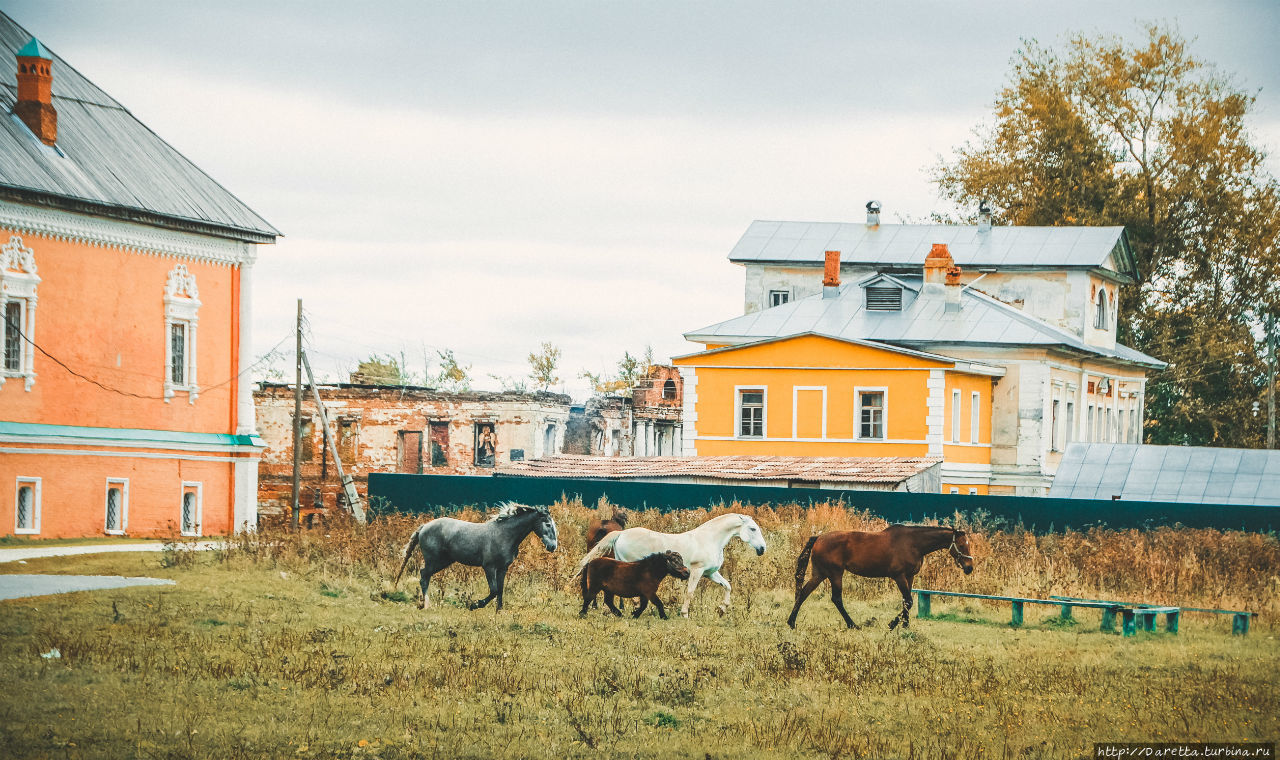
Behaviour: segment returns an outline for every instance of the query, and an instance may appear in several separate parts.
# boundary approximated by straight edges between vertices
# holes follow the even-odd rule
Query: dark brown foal
[[[665,609],[656,593],[660,582],[668,575],[687,581],[691,573],[678,552],[668,551],[654,554],[635,562],[622,562],[611,558],[599,557],[587,564],[581,575],[581,586],[583,601],[580,616],[586,614],[590,603],[594,602],[600,591],[605,591],[605,604],[615,615],[622,616],[614,603],[614,595],[627,598],[641,596],[641,601],[632,616],[636,619],[652,600],[662,619],[666,619]]]
[[[912,584],[927,554],[944,549],[948,550],[956,564],[968,575],[973,569],[973,560],[967,536],[964,531],[944,526],[907,526],[894,524],[878,532],[846,531],[833,532],[810,538],[797,560],[795,603],[787,624],[794,629],[798,612],[805,599],[825,580],[830,580],[832,601],[849,627],[853,627],[853,622],[844,607],[842,598],[843,576],[846,571],[865,577],[893,579],[902,594],[902,611],[888,624],[892,630],[900,621],[905,629],[909,624],[909,611],[912,605]],[[807,583],[805,579],[806,568],[812,565],[812,574]]]
[[[586,536],[587,550],[591,549],[610,532],[626,529],[630,514],[626,509],[617,506],[614,510],[613,516],[602,521],[597,517],[593,517],[588,526]]]

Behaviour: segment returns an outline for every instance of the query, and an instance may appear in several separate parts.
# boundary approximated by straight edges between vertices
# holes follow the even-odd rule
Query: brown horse
[[[615,507],[612,517],[602,521],[599,517],[593,517],[588,526],[586,535],[587,549],[591,549],[610,532],[626,529],[630,516],[627,510],[620,507]]]
[[[842,604],[843,575],[846,570],[860,576],[874,578],[886,577],[895,581],[902,595],[902,610],[888,625],[893,630],[900,621],[905,629],[909,624],[909,611],[912,605],[911,589],[914,578],[921,568],[925,555],[945,548],[966,575],[973,571],[973,559],[966,533],[962,530],[944,526],[909,526],[894,524],[878,532],[846,531],[833,532],[810,538],[797,560],[795,605],[788,619],[789,626],[794,629],[798,612],[805,599],[825,580],[830,580],[832,601],[850,628],[855,625]],[[806,569],[811,563],[813,571],[808,583],[804,581]]]
[[[581,588],[583,600],[580,616],[587,614],[589,602],[594,602],[600,591],[605,591],[605,604],[617,617],[622,615],[614,603],[614,595],[625,598],[640,597],[640,602],[632,617],[637,619],[652,600],[662,620],[667,618],[662,602],[657,595],[657,590],[662,580],[669,575],[681,580],[688,580],[690,572],[679,553],[670,551],[653,554],[636,562],[623,562],[610,558],[598,557],[588,563],[581,574]]]

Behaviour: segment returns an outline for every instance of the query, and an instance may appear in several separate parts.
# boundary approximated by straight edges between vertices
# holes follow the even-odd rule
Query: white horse
[[[724,548],[735,535],[751,546],[759,556],[765,552],[766,544],[758,525],[751,517],[734,512],[714,518],[691,530],[678,534],[661,533],[640,527],[611,532],[596,545],[580,562],[575,576],[582,571],[590,561],[612,549],[615,558],[621,561],[637,561],[655,553],[676,550],[684,560],[690,572],[687,590],[681,610],[682,617],[688,617],[690,602],[701,578],[705,577],[725,588],[724,598],[718,609],[722,615],[729,607],[731,584],[719,572],[724,560]]]

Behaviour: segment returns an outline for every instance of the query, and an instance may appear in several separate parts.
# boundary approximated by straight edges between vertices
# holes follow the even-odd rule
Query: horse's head
[[[766,544],[762,532],[754,520],[750,516],[741,515],[742,521],[741,525],[736,535],[742,540],[754,548],[758,556],[763,554],[766,549]]]
[[[627,509],[618,506],[614,511],[611,520],[624,528],[627,526],[630,515]]]
[[[690,576],[690,571],[679,553],[674,551],[666,551],[661,555],[665,561],[665,569],[667,574],[682,580],[687,580]]]
[[[952,542],[949,548],[949,552],[959,568],[967,575],[973,573],[973,560],[972,553],[966,531],[955,529],[953,533]]]
[[[545,547],[548,552],[554,552],[558,545],[558,532],[554,521],[549,512],[542,512],[534,527],[534,531],[542,541]]]

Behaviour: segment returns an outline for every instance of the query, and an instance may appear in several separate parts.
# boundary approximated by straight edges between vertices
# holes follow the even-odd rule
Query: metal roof
[[[730,261],[812,265],[822,264],[826,250],[839,250],[842,264],[919,267],[933,243],[945,243],[957,265],[967,268],[985,267],[1006,268],[1105,268],[1127,277],[1137,277],[1136,264],[1122,226],[1092,227],[1069,226],[1049,227],[997,226],[983,233],[976,225],[832,223],[758,220],[753,222],[729,254]]]
[[[830,298],[814,295],[685,333],[684,337],[692,342],[733,345],[812,332],[844,340],[867,340],[932,352],[943,352],[946,345],[981,345],[1053,347],[1154,368],[1166,367],[1166,363],[1119,344],[1113,349],[1088,344],[1069,332],[1040,321],[1015,308],[968,287],[962,292],[960,312],[946,312],[944,298],[924,293],[903,303],[902,311],[866,310],[863,285],[881,276],[874,275],[860,282],[841,285],[838,297]],[[902,277],[897,279],[911,289],[919,289],[920,277]]]
[[[1280,451],[1270,450],[1098,443],[1071,443],[1064,454],[1050,489],[1049,497],[1108,500],[1118,495],[1123,500],[1208,504],[1280,506]]]
[[[695,477],[750,481],[759,480],[798,480],[857,483],[900,483],[941,463],[941,458],[919,457],[852,457],[753,456],[749,455],[677,457],[614,457],[563,455],[554,457],[498,465],[494,474],[512,476],[623,479],[678,477]]]
[[[66,208],[259,243],[273,242],[280,232],[151,131],[122,106],[60,58],[40,48],[53,62],[53,104],[58,116],[57,148],[43,145],[11,111],[16,101],[17,52],[33,38],[4,13],[0,13],[0,193],[12,200]]]

